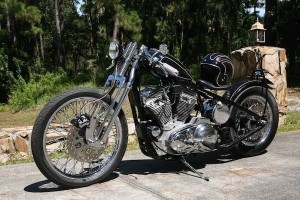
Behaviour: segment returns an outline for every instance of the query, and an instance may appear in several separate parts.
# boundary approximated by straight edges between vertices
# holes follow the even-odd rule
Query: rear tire
[[[275,99],[271,92],[265,88],[256,86],[247,89],[240,94],[237,98],[236,102],[240,105],[246,107],[256,113],[262,115],[264,111],[265,103],[267,97],[267,106],[266,111],[264,115],[267,119],[267,123],[264,128],[260,131],[249,137],[241,142],[231,149],[233,153],[243,157],[259,155],[259,154],[263,153],[273,140],[277,131],[279,119],[278,107]],[[235,108],[232,112],[232,118],[234,122],[237,132],[242,129],[250,130],[254,128],[251,121],[254,122],[253,118],[249,117],[247,114],[237,110]]]
[[[62,93],[53,99],[42,109],[37,118],[33,127],[31,143],[33,157],[36,164],[40,171],[51,181],[61,186],[69,188],[82,187],[101,181],[110,175],[117,166],[123,157],[126,149],[128,138],[128,129],[126,119],[123,111],[120,112],[109,135],[105,148],[101,148],[90,146],[86,142],[84,137],[86,129],[76,127],[70,122],[74,117],[80,113],[85,113],[92,118],[97,115],[99,120],[95,124],[101,124],[101,114],[108,111],[109,101],[108,97],[99,100],[102,97],[99,91],[95,89],[85,88],[81,88]]]

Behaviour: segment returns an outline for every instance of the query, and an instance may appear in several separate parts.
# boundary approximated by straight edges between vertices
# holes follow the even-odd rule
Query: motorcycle
[[[264,55],[260,56],[259,60],[251,76],[246,80],[237,83],[231,84],[234,68],[229,57],[218,53],[208,54],[200,64],[201,78],[195,82],[184,65],[174,57],[169,54],[164,44],[159,49],[149,48],[132,41],[123,47],[116,41],[112,41],[109,47],[109,53],[112,63],[107,69],[114,69],[113,73],[109,75],[101,91],[90,88],[80,88],[65,92],[57,96],[47,103],[38,115],[33,128],[31,141],[32,153],[35,162],[40,171],[51,181],[61,186],[70,188],[87,186],[100,181],[109,176],[118,165],[124,155],[128,140],[128,130],[127,121],[122,107],[126,98],[128,97],[136,130],[139,146],[143,154],[154,159],[177,159],[204,180],[210,180],[190,165],[185,159],[186,155],[219,150],[229,150],[234,154],[241,156],[252,156],[261,154],[271,143],[276,133],[278,125],[278,108],[274,97],[270,91],[272,84],[265,76],[267,71],[258,67]],[[153,76],[157,81],[156,85],[142,85],[145,76]],[[222,95],[219,91],[226,91]]]

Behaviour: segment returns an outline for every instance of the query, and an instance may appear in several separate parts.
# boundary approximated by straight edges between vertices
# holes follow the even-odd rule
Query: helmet
[[[213,53],[206,55],[203,60],[200,64],[201,74],[201,80],[207,81],[218,87],[230,84],[233,74],[233,65],[229,57],[225,55],[217,53]]]

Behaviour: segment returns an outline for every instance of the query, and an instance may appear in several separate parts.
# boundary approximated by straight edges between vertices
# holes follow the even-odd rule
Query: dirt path
[[[292,88],[288,88],[288,111],[300,111],[300,88],[296,87]]]

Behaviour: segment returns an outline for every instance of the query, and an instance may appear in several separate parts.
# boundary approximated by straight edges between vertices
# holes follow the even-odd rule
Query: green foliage
[[[199,77],[198,65],[206,54],[213,52],[228,54],[233,50],[249,45],[248,31],[257,18],[257,8],[261,8],[268,1],[258,0],[211,0],[201,1],[187,0],[143,1],[137,0],[127,1],[123,0],[42,1],[3,0],[0,3],[0,77],[1,91],[0,103],[6,103],[9,94],[11,98],[10,102],[20,108],[23,103],[26,108],[42,102],[46,99],[45,94],[52,94],[48,89],[39,85],[42,80],[51,86],[56,87],[46,81],[49,77],[42,78],[43,74],[50,73],[56,77],[60,69],[62,73],[60,80],[54,79],[56,86],[65,84],[66,86],[78,84],[83,81],[92,81],[98,85],[102,85],[109,72],[104,70],[110,65],[110,60],[106,58],[108,46],[116,27],[117,37],[122,44],[134,39],[152,48],[157,48],[160,43],[167,44],[172,54],[184,63],[195,78]],[[272,31],[277,33],[277,40],[278,46],[286,48],[289,62],[288,71],[293,75],[300,73],[299,66],[300,62],[297,56],[300,52],[299,39],[300,35],[295,28],[299,26],[300,16],[300,5],[298,0],[277,1],[278,7],[277,12],[278,16]],[[81,13],[76,12],[79,2],[81,2]],[[151,78],[145,77],[144,82],[153,82]],[[250,13],[249,8],[254,8],[255,12]],[[59,1],[59,6],[54,5]],[[265,23],[269,20],[266,16]],[[276,12],[268,14],[275,15]]]
[[[200,78],[200,64],[192,64],[194,65],[190,65],[188,69],[188,70],[191,74],[194,80],[196,80]]]
[[[137,12],[138,11],[127,10],[125,9],[125,5],[123,4],[119,5],[117,5],[116,8],[117,14],[120,19],[120,27],[124,29],[126,32],[126,33],[131,35],[132,40],[138,41],[141,40],[142,35],[141,34],[141,23],[142,21],[139,16]]]
[[[81,82],[74,82],[77,80],[71,80],[67,78],[65,74],[58,74],[48,73],[42,76],[38,75],[34,75],[27,84],[23,78],[19,78],[17,83],[10,96],[9,105],[15,112],[25,108],[31,108],[37,105],[43,104],[47,102],[51,98],[57,94],[61,92],[71,88],[75,87]],[[81,83],[83,86],[90,83]]]
[[[10,91],[11,87],[14,83],[15,82],[15,78],[13,72],[9,70],[8,65],[8,58],[3,49],[0,49],[0,93],[2,94],[0,98],[0,102],[6,102],[8,97],[7,95]]]
[[[280,47],[282,47],[286,49],[288,61],[287,70],[290,76],[300,76],[300,61],[299,57],[300,53],[300,33],[296,27],[300,27],[300,1],[294,0],[289,1],[285,0],[278,3],[278,19],[281,19],[276,22],[276,26],[272,28],[277,32],[278,43]]]
[[[41,12],[37,7],[33,6],[27,6],[25,9],[23,17],[30,23],[32,24],[39,23],[41,20]]]

